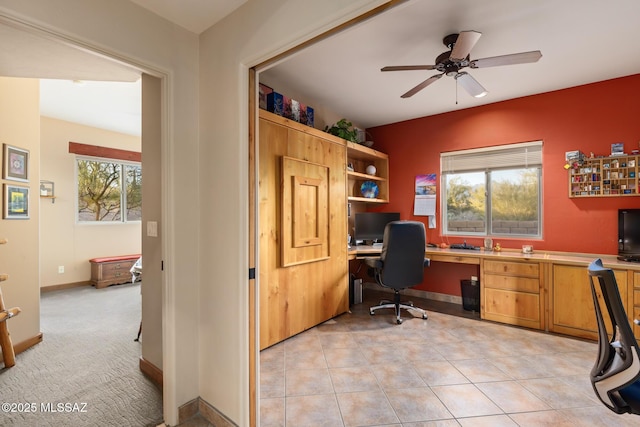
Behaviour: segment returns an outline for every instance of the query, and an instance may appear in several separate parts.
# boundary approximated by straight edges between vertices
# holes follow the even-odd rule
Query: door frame
[[[168,132],[170,112],[172,108],[168,102],[170,82],[170,74],[130,58],[126,58],[114,52],[75,37],[27,20],[13,16],[5,11],[0,11],[0,25],[10,26],[29,33],[40,38],[65,45],[85,52],[89,55],[96,55],[120,65],[133,69],[140,73],[140,79],[144,73],[160,80],[160,120],[159,125],[160,143],[159,147],[162,173],[160,189],[161,207],[161,217],[166,219],[172,197],[168,183],[172,172],[169,168],[169,159]],[[168,292],[174,285],[172,278],[166,274],[162,274],[162,292],[161,315],[164,320],[162,325],[163,393],[163,418],[168,421],[178,419],[177,402],[175,389],[166,385],[175,384],[175,354],[166,350],[175,347],[176,337],[175,328],[164,326],[174,324],[175,312],[173,292]],[[166,221],[162,221],[160,225],[161,229],[159,235],[162,260],[166,259],[167,255],[171,255],[172,238]]]
[[[259,228],[259,205],[258,201],[259,193],[257,185],[259,173],[258,126],[258,95],[259,73],[284,60],[291,55],[364,21],[384,12],[408,0],[388,0],[387,2],[330,29],[318,35],[280,53],[258,64],[248,66],[248,166],[248,264],[249,277],[248,284],[248,306],[249,346],[249,413],[250,427],[259,426],[259,401],[260,397],[259,378],[260,347],[259,342],[259,302],[260,298],[259,289],[259,237],[256,232]]]

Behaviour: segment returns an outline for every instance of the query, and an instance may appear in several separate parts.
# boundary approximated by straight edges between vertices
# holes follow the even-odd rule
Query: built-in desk
[[[597,340],[597,326],[587,268],[590,262],[597,258],[602,259],[604,266],[614,270],[623,303],[636,336],[640,336],[640,327],[633,323],[633,315],[640,316],[640,263],[623,262],[611,255],[541,251],[523,255],[520,251],[504,249],[500,252],[477,250],[443,249],[427,247],[424,254],[432,261],[478,265],[481,295],[480,313],[482,319]],[[381,249],[368,246],[354,246],[348,252],[350,260],[379,254]]]
[[[363,258],[380,255],[382,247],[381,246],[363,245],[353,245],[348,248],[348,259],[351,260],[361,258]]]

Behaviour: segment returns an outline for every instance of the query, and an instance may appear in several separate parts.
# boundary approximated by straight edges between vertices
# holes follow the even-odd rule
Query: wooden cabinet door
[[[541,322],[540,315],[540,295],[536,293],[519,292],[510,290],[489,288],[485,287],[483,290],[483,298],[484,304],[483,319],[533,328],[540,329]]]
[[[259,126],[259,178],[258,187],[259,207],[258,232],[259,236],[260,348],[261,350],[347,311],[349,307],[347,245],[346,173],[345,169],[346,151],[344,142],[323,132],[276,117],[268,120],[262,117],[270,115],[261,111]]]
[[[597,323],[587,267],[579,266],[560,265],[554,264],[553,269],[553,275],[550,292],[551,303],[550,308],[550,331],[591,339],[597,339]],[[614,270],[623,305],[628,308],[627,293],[627,272],[623,270]],[[600,293],[597,298],[602,298]],[[610,325],[609,320],[605,319]]]

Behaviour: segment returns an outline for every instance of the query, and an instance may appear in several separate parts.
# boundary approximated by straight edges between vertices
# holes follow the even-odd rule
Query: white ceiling
[[[199,34],[207,29],[245,3],[248,0],[138,0],[129,0],[185,28],[194,33]]]
[[[59,42],[6,22],[0,22],[0,75],[7,77],[34,78],[40,79],[41,115],[132,135],[140,136],[141,118],[141,99],[140,70]],[[135,3],[195,33],[201,33],[248,0],[130,0]]]
[[[379,125],[639,73],[640,2],[636,0],[517,0],[408,0],[398,6],[304,50],[261,73],[261,80],[280,81],[300,95],[301,101],[314,105],[302,98],[313,99],[316,106],[324,106],[364,127]],[[139,134],[139,70],[14,27],[0,22],[0,75],[63,80],[67,82],[42,82],[43,114],[78,122],[126,133]],[[463,30],[476,30],[483,34],[470,54],[473,59],[540,49],[543,56],[538,63],[479,69],[467,69],[490,93],[484,98],[472,98],[461,88],[456,92],[455,79],[445,76],[409,99],[401,99],[400,95],[436,72],[429,71],[379,72],[384,65],[433,64],[437,55],[447,50],[441,40],[445,36]],[[201,32],[238,7],[247,0],[130,0],[196,33]],[[105,84],[90,81],[126,81],[132,92],[124,95],[124,88],[103,90]],[[128,120],[137,121],[138,131],[119,126]],[[71,85],[67,80],[87,80],[84,86]],[[117,103],[108,95],[119,94],[122,102]],[[96,117],[110,120],[101,124],[95,121]],[[84,103],[76,99],[76,95],[85,97]],[[69,105],[78,107],[66,112]]]
[[[306,95],[320,105],[328,106],[338,114],[363,127],[370,127],[584,84],[633,74],[640,73],[640,1],[634,0],[516,0],[410,0],[380,15],[313,46],[261,74],[261,80],[286,82],[293,92]],[[380,72],[382,66],[395,65],[434,64],[436,57],[447,49],[442,42],[443,37],[464,30],[476,30],[483,34],[469,55],[475,59],[540,49],[543,56],[537,63],[478,69],[465,69],[489,91],[484,98],[472,98],[459,86],[456,105],[456,87],[454,78],[445,76],[407,100],[399,96],[438,71],[424,71]]]

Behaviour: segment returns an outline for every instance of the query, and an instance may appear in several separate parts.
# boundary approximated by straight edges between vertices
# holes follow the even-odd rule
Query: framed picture
[[[25,182],[29,182],[29,151],[24,149],[18,148],[7,144],[3,144],[3,178],[7,180],[11,180]]]
[[[29,219],[29,188],[10,184],[4,184],[4,200],[3,219]]]

